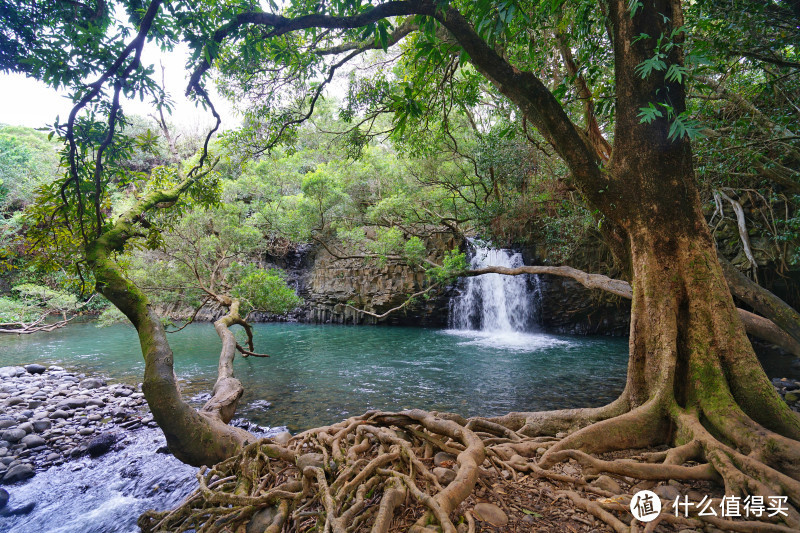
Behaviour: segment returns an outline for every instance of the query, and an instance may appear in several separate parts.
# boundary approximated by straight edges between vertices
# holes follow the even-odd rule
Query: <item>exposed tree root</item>
[[[280,532],[326,531],[336,533],[405,531],[463,533],[477,530],[471,495],[486,479],[543,480],[557,489],[548,494],[554,501],[564,498],[617,533],[668,531],[709,526],[726,531],[790,532],[800,529],[800,484],[796,468],[785,472],[770,467],[800,452],[800,443],[760,430],[765,441],[778,441],[768,455],[757,440],[744,451],[725,432],[694,412],[674,406],[666,410],[647,404],[560,437],[522,435],[519,415],[507,417],[513,427],[493,419],[464,419],[455,415],[438,415],[418,410],[395,413],[370,412],[334,425],[303,432],[282,446],[267,439],[246,446],[240,454],[198,474],[200,487],[173,511],[144,513],[138,522],[144,531],[227,531],[243,533],[251,520],[259,523],[259,531]],[[682,490],[683,503],[662,498],[663,508],[657,519],[644,525],[632,517],[629,506],[636,491],[670,481]],[[764,513],[747,515],[742,506],[739,518],[722,513],[723,494],[727,498],[763,497]],[[691,487],[704,487],[716,515],[701,512],[700,500]],[[654,451],[603,452],[658,444],[675,446]],[[565,421],[565,411],[536,414],[535,419]],[[619,438],[626,432],[644,434],[643,427],[654,430],[649,439]],[[750,420],[738,420],[742,432],[752,431],[758,426]],[[606,474],[617,480],[611,488],[594,481]]]

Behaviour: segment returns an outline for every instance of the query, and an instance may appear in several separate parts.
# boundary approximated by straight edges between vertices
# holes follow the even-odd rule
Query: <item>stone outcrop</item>
[[[546,275],[540,275],[540,305],[539,318],[541,327],[546,331],[554,333],[592,335],[597,334],[602,335],[625,336],[629,334],[630,320],[630,301],[596,289],[588,289],[572,279]]]
[[[458,292],[458,286],[444,288],[426,298],[420,297],[412,304],[381,319],[358,311],[363,310],[379,315],[404,303],[408,297],[424,288],[425,274],[400,260],[381,261],[361,258],[339,259],[321,245],[302,245],[280,257],[266,257],[259,263],[262,268],[279,268],[286,272],[288,282],[305,302],[289,314],[280,316],[266,313],[253,313],[252,322],[289,321],[328,324],[379,324],[436,327],[447,327],[450,299]],[[538,297],[541,304],[536,318],[542,330],[554,333],[620,335],[628,335],[630,303],[599,291],[589,290],[573,280],[551,276],[540,276]],[[427,259],[440,264],[446,251],[462,244],[449,235],[438,234],[428,239],[427,249],[434,250]],[[175,306],[158,310],[161,314],[175,319],[188,317],[193,310],[186,307]],[[224,311],[207,306],[198,313],[197,321],[215,321]],[[540,264],[548,259],[540,257],[540,251],[523,250],[524,264]]]
[[[356,310],[360,309],[379,315],[404,303],[408,297],[424,288],[425,274],[402,261],[387,260],[384,264],[376,260],[350,259],[338,259],[323,247],[313,249],[313,260],[306,276],[298,286],[298,294],[306,300],[303,310],[305,314],[304,321],[315,323],[360,324],[375,324],[412,325],[438,327],[446,326],[448,305],[450,296],[448,289],[441,290],[427,298],[419,298],[412,304],[380,321],[374,317]],[[443,253],[457,244],[450,236],[437,236],[429,239],[428,249],[435,250],[427,259],[441,264]]]

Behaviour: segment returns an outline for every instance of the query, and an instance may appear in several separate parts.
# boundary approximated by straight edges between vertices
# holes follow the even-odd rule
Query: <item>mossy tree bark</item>
[[[150,193],[122,215],[101,236],[86,245],[86,258],[95,275],[97,290],[126,315],[136,329],[145,363],[143,391],[154,418],[164,433],[170,450],[181,461],[194,465],[212,465],[234,455],[249,442],[257,440],[250,432],[228,425],[238,400],[242,393],[241,385],[233,376],[230,364],[236,344],[227,328],[226,318],[233,323],[238,316],[237,305],[232,310],[236,317],[225,317],[219,321],[226,330],[219,335],[223,338],[219,378],[212,398],[201,411],[197,411],[182,399],[173,367],[173,354],[160,318],[151,308],[145,294],[125,277],[112,257],[115,252],[121,251],[127,240],[140,234],[137,225],[143,214],[159,205],[172,204],[192,183],[187,180],[171,190]]]
[[[577,449],[591,453],[661,444],[699,444],[698,456],[711,464],[721,476],[730,493],[787,494],[796,507],[799,503],[800,418],[780,399],[761,368],[746,335],[718,261],[715,247],[702,214],[692,166],[689,140],[669,138],[670,121],[665,116],[644,124],[638,112],[652,103],[670,105],[675,116],[684,111],[684,86],[665,79],[663,70],[641,79],[635,68],[653,56],[654,40],[660,35],[668,35],[681,24],[680,4],[672,1],[655,2],[655,9],[645,9],[632,17],[624,1],[608,2],[613,30],[617,95],[617,116],[612,157],[603,173],[609,177],[604,188],[582,186],[589,201],[627,233],[631,248],[633,297],[627,384],[621,398],[606,408],[506,417],[499,420],[518,427],[521,422],[530,434],[559,428],[569,430],[586,425],[548,450],[540,463],[546,466],[564,458],[564,450]],[[669,63],[681,64],[677,46],[670,54]],[[797,512],[786,520],[797,526]],[[642,34],[652,38],[636,40]]]

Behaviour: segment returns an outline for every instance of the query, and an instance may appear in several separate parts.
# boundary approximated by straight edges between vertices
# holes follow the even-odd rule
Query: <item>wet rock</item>
[[[52,423],[46,419],[42,419],[38,420],[34,420],[32,423],[33,428],[38,434],[49,429],[52,427]]]
[[[4,431],[0,434],[0,438],[5,441],[15,443],[21,440],[27,434],[24,430],[16,428],[18,429],[9,429]]]
[[[474,509],[474,515],[481,521],[486,522],[496,527],[505,527],[508,523],[508,518],[505,512],[501,508],[494,504],[488,503],[477,503]]]
[[[439,467],[435,467],[432,472],[436,477],[440,485],[445,486],[452,482],[456,478],[456,473],[452,470],[448,468]]]
[[[443,452],[439,452],[434,455],[434,465],[437,467],[444,467],[446,468],[452,466],[456,462],[456,458],[454,455]]]
[[[591,484],[599,488],[610,492],[614,494],[621,494],[622,490],[618,482],[609,476],[607,475],[602,475],[594,481]]]
[[[87,446],[87,452],[92,457],[97,457],[104,454],[110,450],[113,445],[117,442],[118,438],[117,434],[109,432],[100,435],[89,442]]]
[[[12,483],[28,479],[34,475],[34,469],[32,465],[25,463],[10,467],[3,477],[3,483]]]
[[[246,528],[246,533],[260,533],[264,532],[274,519],[278,512],[277,506],[271,506],[256,512],[252,517]]]
[[[0,488],[0,509],[4,508],[6,505],[9,499],[9,493],[4,489]]]
[[[94,378],[89,378],[82,380],[79,384],[81,388],[88,389],[94,389],[99,388],[104,386],[106,384],[102,380]]]
[[[31,512],[35,507],[35,502],[29,502],[21,507],[14,509],[4,509],[0,512],[0,516],[22,516],[27,514]]]
[[[41,374],[45,372],[47,368],[39,364],[29,364],[24,367],[27,372],[31,374]]]
[[[290,432],[282,432],[270,438],[277,444],[284,445],[288,443],[292,436]]]

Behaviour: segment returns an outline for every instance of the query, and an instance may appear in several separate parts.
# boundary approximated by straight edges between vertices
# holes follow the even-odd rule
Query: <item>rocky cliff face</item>
[[[338,259],[322,247],[309,251],[308,271],[298,277],[298,294],[307,301],[300,311],[299,320],[316,323],[357,324],[385,324],[439,327],[447,325],[447,311],[449,299],[449,290],[443,290],[429,298],[419,298],[413,303],[381,320],[371,315],[359,312],[357,308],[378,315],[403,304],[409,296],[424,289],[425,274],[401,261],[386,261],[384,265],[376,261],[365,261],[361,259]],[[441,262],[444,251],[456,245],[455,240],[447,237],[435,237],[428,240],[429,249],[436,250],[427,258],[435,262]]]
[[[540,305],[540,325],[547,332],[568,334],[625,336],[629,334],[630,320],[630,302],[599,290],[588,289],[572,279],[546,275],[540,275],[541,300]]]
[[[403,304],[410,295],[422,290],[425,280],[424,273],[400,261],[388,261],[384,264],[360,259],[338,259],[321,246],[302,245],[282,257],[267,257],[261,263],[264,268],[276,267],[286,271],[288,281],[305,303],[285,317],[256,312],[251,318],[254,322],[291,321],[326,324],[379,324],[436,327],[448,326],[450,300],[459,291],[458,286],[446,288],[428,298],[419,298],[412,304],[381,319],[357,310],[363,310],[378,315]],[[628,302],[595,290],[590,290],[569,279],[550,276],[540,276],[536,297],[539,301],[536,316],[540,328],[545,332],[572,334],[628,335],[630,307]],[[427,258],[441,264],[443,253],[459,244],[450,236],[436,236],[428,242],[428,249],[436,250]],[[201,309],[197,319],[203,321],[213,321],[221,315],[220,309]],[[193,310],[177,307],[159,310],[163,316],[189,316]],[[540,263],[542,259],[525,254],[525,264]]]

